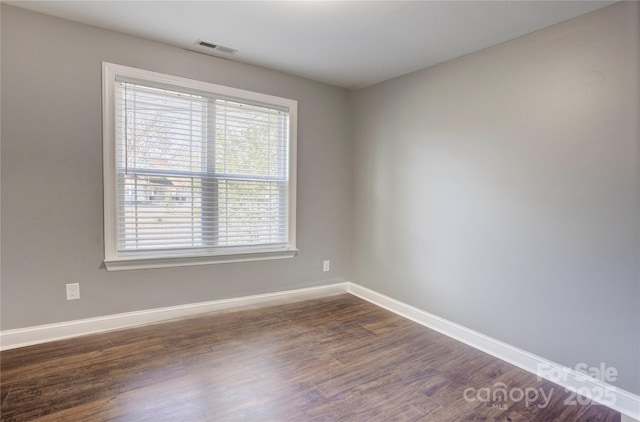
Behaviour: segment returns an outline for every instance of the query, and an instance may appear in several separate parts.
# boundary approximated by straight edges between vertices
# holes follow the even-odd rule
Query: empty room
[[[640,2],[632,1],[2,1],[0,8],[0,419],[4,421],[623,421],[640,421]]]

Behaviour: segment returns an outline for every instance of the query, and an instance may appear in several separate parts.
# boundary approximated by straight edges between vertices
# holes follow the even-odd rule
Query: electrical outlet
[[[66,299],[69,300],[75,300],[80,299],[80,292],[79,283],[68,283],[70,284],[66,284]]]
[[[324,260],[323,263],[323,271],[326,272],[330,271],[330,260]]]

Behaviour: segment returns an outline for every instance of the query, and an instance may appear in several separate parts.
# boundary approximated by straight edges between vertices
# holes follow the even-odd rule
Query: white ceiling
[[[235,56],[216,54],[238,61],[262,66],[347,88],[363,87],[458,57],[552,25],[608,5],[615,1],[566,1],[257,1],[9,1],[5,2],[27,9],[190,49],[204,51],[193,44],[199,39],[240,50]]]

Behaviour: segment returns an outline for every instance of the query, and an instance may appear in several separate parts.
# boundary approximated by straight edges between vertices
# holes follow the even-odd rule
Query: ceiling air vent
[[[195,44],[196,45],[222,53],[233,55],[233,54],[237,53],[238,50],[229,47],[223,46],[198,39]]]

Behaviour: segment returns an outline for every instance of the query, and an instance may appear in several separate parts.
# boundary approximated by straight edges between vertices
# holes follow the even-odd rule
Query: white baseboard
[[[399,315],[457,340],[561,386],[572,392],[576,392],[592,397],[593,401],[600,403],[631,418],[640,419],[640,396],[613,386],[609,384],[525,351],[414,307],[353,283],[348,283],[348,292],[354,295]]]
[[[555,383],[573,392],[603,392],[608,400],[598,400],[594,395],[593,400],[619,412],[625,416],[624,421],[631,419],[640,420],[640,396],[631,393],[535,355],[389,297],[351,282],[341,282],[328,285],[205,302],[125,313],[106,316],[4,331],[0,332],[0,351],[89,334],[142,325],[209,312],[259,305],[264,305],[318,298],[347,292],[422,325],[455,339],[504,361]]]
[[[153,323],[209,312],[259,305],[264,305],[280,303],[284,301],[296,301],[328,296],[334,294],[345,293],[347,289],[347,281],[338,283],[284,291],[211,301],[131,312],[51,324],[1,331],[0,336],[0,350],[5,350],[80,336]]]

